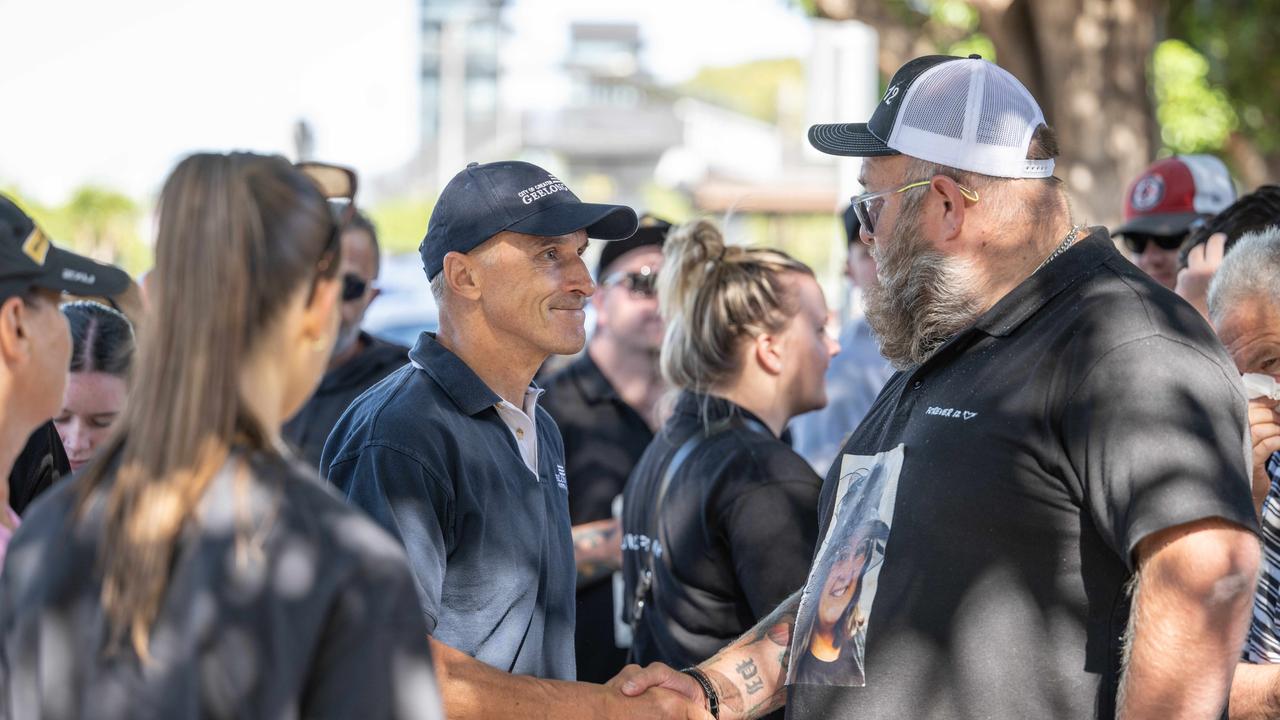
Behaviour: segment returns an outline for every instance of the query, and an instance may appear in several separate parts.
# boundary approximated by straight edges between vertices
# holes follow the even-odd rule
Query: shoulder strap
[[[676,450],[663,473],[653,505],[652,542],[660,545],[662,533],[662,508],[672,480],[681,467],[697,448],[707,441],[732,427],[734,417],[722,419],[712,424],[703,431],[696,433],[690,437]],[[632,600],[631,617],[632,638],[636,637],[638,623],[652,590],[654,575],[656,553],[651,545],[647,558],[646,566],[637,582]],[[752,431],[772,436],[771,432],[761,423],[753,419],[740,416],[735,417]]]

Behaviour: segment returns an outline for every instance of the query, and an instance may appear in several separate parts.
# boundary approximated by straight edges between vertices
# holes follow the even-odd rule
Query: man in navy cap
[[[128,276],[122,271],[55,247],[34,222],[8,198],[0,194],[0,409],[0,478],[6,478],[32,432],[59,412],[69,367],[71,344],[67,321],[58,307],[62,291],[91,296],[119,294],[128,286]],[[10,508],[8,482],[0,479],[4,484],[0,512],[0,563],[8,540],[18,523],[18,515]]]
[[[338,421],[324,448],[320,464],[328,479],[404,543],[415,575],[450,718],[486,717],[498,712],[511,717],[635,716],[654,711],[652,701],[684,718],[687,702],[673,694],[644,699],[647,710],[599,686],[561,682],[574,679],[575,571],[562,440],[554,421],[537,403],[542,391],[530,382],[549,354],[575,354],[585,345],[584,308],[595,287],[581,258],[589,238],[624,240],[637,229],[637,216],[629,207],[582,203],[559,178],[523,161],[469,165],[449,182],[438,201],[419,251],[440,309],[440,332],[422,334],[409,356],[411,362],[359,397]]]

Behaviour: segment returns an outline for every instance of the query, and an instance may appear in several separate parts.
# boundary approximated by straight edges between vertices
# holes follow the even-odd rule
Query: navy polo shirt
[[[570,527],[562,440],[553,419],[542,407],[537,408],[538,474],[534,475],[525,464],[511,432],[494,408],[501,400],[461,359],[424,332],[408,356],[413,362],[387,376],[357,399],[340,418],[324,447],[320,465],[331,483],[405,544],[428,629],[437,640],[504,671],[556,679],[574,680],[575,568]]]

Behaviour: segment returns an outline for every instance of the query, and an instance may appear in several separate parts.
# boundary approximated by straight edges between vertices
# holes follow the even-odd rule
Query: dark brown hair
[[[160,198],[154,288],[150,314],[141,335],[131,397],[114,436],[81,478],[79,510],[83,511],[96,488],[107,483],[105,534],[100,557],[103,564],[102,600],[114,647],[126,637],[141,659],[148,659],[149,634],[166,589],[177,538],[214,474],[225,465],[232,448],[270,452],[268,430],[247,410],[239,392],[241,366],[259,337],[299,289],[337,272],[336,232],[324,198],[310,180],[283,158],[237,153],[192,155],[181,162],[167,179]],[[118,466],[111,483],[108,468]]]

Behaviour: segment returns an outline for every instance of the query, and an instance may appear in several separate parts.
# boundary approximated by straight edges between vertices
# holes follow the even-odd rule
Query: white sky
[[[347,163],[370,175],[396,168],[414,152],[418,139],[418,0],[113,0],[0,0],[0,186],[15,185],[41,203],[59,203],[80,183],[101,182],[141,199],[153,195],[176,159],[193,150],[240,148],[291,155],[293,122],[305,116],[317,133],[317,157]],[[641,23],[648,68],[663,81],[683,80],[702,66],[730,64],[757,58],[803,55],[809,39],[808,24],[786,0],[514,0],[505,15],[511,34],[503,55],[512,102],[524,106],[557,101],[557,69],[568,46],[568,24],[574,20],[634,20]]]

